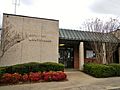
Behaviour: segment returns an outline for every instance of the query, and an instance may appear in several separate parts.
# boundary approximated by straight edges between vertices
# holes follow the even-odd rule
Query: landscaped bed
[[[10,66],[2,67],[0,69],[0,85],[7,85],[21,83],[41,82],[48,81],[63,81],[67,80],[67,76],[64,72],[64,65],[56,63],[48,62],[44,63],[40,63],[32,62],[31,63],[19,64]]]
[[[120,76],[120,64],[107,64],[109,65],[99,64],[91,63],[88,63],[84,64],[84,72],[92,76],[99,78],[111,77]]]

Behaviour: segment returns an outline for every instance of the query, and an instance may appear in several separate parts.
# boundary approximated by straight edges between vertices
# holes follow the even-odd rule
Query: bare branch
[[[13,29],[14,25],[13,25],[7,20],[3,23],[5,24],[2,31],[1,42],[1,47],[2,53],[0,57],[1,58],[2,58],[6,51],[10,49],[11,47],[24,40],[25,40],[26,37],[27,39],[27,35],[23,35],[23,33],[21,32],[16,32],[18,31]]]
[[[97,32],[102,33],[101,35],[101,39],[105,33],[108,33],[118,29],[120,27],[120,23],[118,19],[116,18],[117,19],[110,18],[108,21],[102,20],[98,18],[92,19],[94,18],[90,19],[88,19],[85,23],[84,21],[83,28],[84,26],[83,30],[87,30],[88,31],[93,32],[93,34]],[[91,43],[91,47],[96,54],[96,59],[98,63],[101,63],[103,60],[104,52],[103,47],[102,45],[103,41],[99,41],[99,42],[94,41],[92,42]],[[105,49],[106,53],[106,59],[107,63],[109,63],[113,62],[112,57],[113,57],[113,53],[115,52],[118,45],[118,43],[104,42],[106,46],[106,51]]]

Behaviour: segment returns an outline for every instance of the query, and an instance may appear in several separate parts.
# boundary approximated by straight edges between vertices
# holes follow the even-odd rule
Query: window
[[[86,58],[95,58],[95,53],[91,50],[86,50]]]

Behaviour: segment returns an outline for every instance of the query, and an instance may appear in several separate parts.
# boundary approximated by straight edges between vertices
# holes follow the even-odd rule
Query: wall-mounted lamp
[[[64,46],[66,44],[59,44],[59,46]]]

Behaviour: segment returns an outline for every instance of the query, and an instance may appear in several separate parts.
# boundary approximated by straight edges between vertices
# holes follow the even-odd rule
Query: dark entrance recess
[[[65,68],[74,68],[74,49],[71,47],[60,47],[59,50],[59,63],[61,63],[65,65]]]
[[[114,52],[113,57],[113,63],[119,63],[119,58],[118,49]]]
[[[78,63],[79,59],[79,52],[78,51],[79,41],[75,40],[64,40],[60,39],[59,42],[59,63],[61,63],[65,65],[65,68],[71,68],[74,69],[72,68],[77,69],[79,68],[79,61]]]

